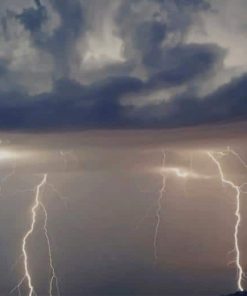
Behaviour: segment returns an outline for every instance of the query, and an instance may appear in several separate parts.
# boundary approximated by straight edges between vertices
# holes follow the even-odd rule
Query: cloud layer
[[[247,105],[245,101],[245,95],[247,88],[247,60],[244,54],[246,45],[244,37],[247,33],[247,23],[243,13],[247,8],[244,0],[237,0],[232,8],[231,1],[177,0],[173,1],[161,0],[137,0],[133,1],[111,0],[58,0],[51,1],[45,0],[13,0],[1,2],[0,26],[0,129],[45,130],[93,128],[150,128],[173,127],[242,120],[247,119]],[[234,18],[233,22],[226,22],[225,17],[231,18],[231,12]]]

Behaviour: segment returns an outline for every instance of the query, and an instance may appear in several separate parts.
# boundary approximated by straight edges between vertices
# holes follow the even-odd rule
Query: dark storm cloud
[[[59,74],[63,77],[66,77],[70,71],[70,65],[73,61],[74,49],[77,39],[83,31],[84,25],[83,10],[79,0],[71,1],[61,0],[52,1],[53,6],[60,16],[61,22],[60,26],[56,29],[51,38],[47,42],[44,46],[51,52],[55,60],[55,65],[58,70],[58,76]]]
[[[163,42],[167,41],[170,35],[173,35],[176,42],[175,46],[181,46],[186,33],[192,24],[195,12],[200,11],[206,11],[210,9],[210,5],[206,1],[200,0],[196,0],[192,1],[184,0],[169,1],[165,0],[155,0],[149,3],[159,4],[159,10],[154,13],[148,21],[142,16],[149,11],[133,9],[132,5],[143,3],[146,1],[134,1],[128,0],[122,2],[115,21],[119,24],[118,32],[125,42],[125,50],[129,55],[135,47],[138,51],[138,58],[140,55],[144,66],[147,67],[147,70],[152,72],[166,67],[165,64],[167,61],[165,57],[167,51],[167,56],[173,50],[173,46],[163,46]]]
[[[27,94],[7,93],[3,93],[1,97],[3,103],[0,109],[1,118],[0,123],[3,128],[36,128],[40,129],[61,128],[98,127],[116,127],[122,124],[126,124],[123,121],[123,109],[119,102],[119,97],[127,92],[139,90],[142,86],[142,82],[137,79],[126,77],[121,77],[107,80],[88,86],[83,86],[76,82],[68,80],[60,80],[56,82],[53,92],[30,98]],[[23,104],[18,104],[19,100]]]
[[[145,22],[140,24],[137,28],[134,37],[135,46],[141,51],[142,55],[142,61],[143,61],[145,65],[149,66],[150,64],[150,60],[154,61],[152,57],[160,55],[160,50],[161,44],[164,39],[166,35],[166,25],[163,23],[157,21],[153,21],[151,22]],[[159,64],[159,57],[157,60],[157,64]]]
[[[0,59],[0,79],[2,75],[3,76],[8,72],[7,68],[8,64],[6,60],[2,59]]]
[[[222,58],[224,55],[224,51],[217,46],[212,44],[206,45],[192,44],[187,45],[179,45],[175,47],[164,52],[162,51],[154,52],[146,56],[145,63],[152,67],[160,69],[150,80],[150,84],[173,85],[178,85],[189,81],[195,78],[198,78],[208,73],[221,62]]]
[[[162,103],[152,108],[148,107],[140,108],[132,118],[138,118],[143,125],[148,125],[154,127],[160,127],[164,126],[171,127],[177,127],[202,124],[240,120],[247,120],[247,111],[246,98],[245,94],[247,90],[247,74],[239,78],[233,79],[230,83],[223,86],[215,92],[203,98],[193,97],[184,95],[173,99],[170,103]],[[138,121],[134,119],[136,125],[138,125]],[[166,116],[162,116],[162,113],[167,114]]]
[[[247,119],[247,111],[245,94],[247,90],[247,74],[242,77],[234,80],[231,83],[224,86],[214,93],[202,99],[186,97],[187,96],[178,97],[167,103],[162,103],[152,107],[149,106],[141,108],[126,106],[121,106],[119,99],[123,94],[130,92],[137,92],[146,87],[142,82],[136,79],[125,77],[104,81],[94,85],[86,86],[81,85],[72,81],[61,80],[57,82],[53,93],[49,93],[38,96],[34,98],[29,98],[22,93],[22,105],[16,103],[21,99],[20,94],[14,93],[10,93],[2,94],[2,102],[5,98],[5,103],[0,110],[0,123],[3,129],[13,128],[14,129],[47,129],[100,128],[134,128],[138,127],[142,128],[171,127],[177,127],[222,121],[244,120]]]
[[[42,5],[41,4],[39,0],[36,0],[35,2],[36,6],[35,8],[31,7],[31,8],[24,9],[22,13],[17,15],[16,16],[26,29],[33,33],[38,31],[40,30],[42,25],[47,19],[47,12],[46,8]]]
[[[71,69],[80,63],[79,57],[78,42],[82,43],[81,51],[88,50],[88,38],[95,35],[99,37],[109,28],[106,17],[103,31],[93,31],[95,20],[88,17],[92,9],[97,10],[97,2],[54,0],[49,7],[45,1],[35,0],[32,7],[24,7],[15,17],[20,26],[30,34],[30,40],[33,48],[50,55],[53,61],[53,71],[49,73],[53,80],[51,89],[42,91],[37,94],[31,93],[24,87],[8,87],[0,89],[0,128],[5,129],[17,129],[40,130],[92,128],[145,128],[176,127],[242,119],[246,119],[247,112],[244,95],[247,89],[247,75],[233,79],[207,95],[199,96],[196,90],[204,80],[209,79],[222,67],[227,50],[213,43],[185,43],[186,34],[200,12],[210,11],[209,2],[200,0],[178,0],[174,1],[156,0],[148,2],[143,0],[129,1],[119,1],[119,7],[113,18],[115,23],[114,34],[123,41],[124,62],[99,66],[96,74],[89,72],[88,76],[98,78],[88,83],[83,83],[81,77],[71,74]],[[158,102],[150,102],[142,105],[142,96],[160,91],[167,91],[175,87],[185,87],[182,92],[172,94],[169,100],[165,99]],[[0,77],[7,77],[11,84],[15,79],[9,79],[16,74],[7,62],[0,62]],[[44,27],[52,20],[50,8],[59,16],[59,22],[50,32]],[[7,14],[2,19],[2,29],[5,35],[8,33],[8,19]],[[137,97],[139,102],[130,104],[123,103],[127,96]],[[145,4],[153,12],[144,16]],[[42,61],[35,66],[35,72],[41,65]],[[27,75],[31,77],[34,67],[30,66],[32,70]],[[92,50],[101,50],[100,46]],[[134,75],[135,69],[140,75]],[[27,62],[34,62],[35,57]],[[112,43],[107,50],[111,51]],[[27,63],[24,69],[30,67]]]
[[[210,9],[210,5],[207,1],[203,0],[174,0],[174,1],[178,7],[183,8],[186,6],[190,7],[194,9],[200,9],[198,10],[204,9]],[[170,1],[168,0],[156,0],[156,1],[162,3],[166,3]]]
[[[48,12],[46,6],[42,4],[40,0],[35,0],[35,8],[24,9],[21,13],[16,16],[27,31],[31,32],[34,45],[39,48],[49,53],[53,56],[55,67],[54,77],[66,77],[70,71],[70,63],[73,63],[72,58],[74,54],[74,49],[76,41],[82,32],[84,28],[83,10],[79,0],[69,1],[63,0],[57,1],[57,0],[50,2],[60,18],[60,23],[59,25],[52,34],[42,31],[42,27],[48,20]]]

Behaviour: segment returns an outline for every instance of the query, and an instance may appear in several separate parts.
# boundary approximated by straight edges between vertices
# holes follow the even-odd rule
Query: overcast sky
[[[198,0],[151,0],[75,0],[71,1],[27,0],[1,0],[0,24],[0,128],[5,129],[52,130],[90,128],[142,128],[173,127],[240,120],[245,120],[247,112],[245,100],[247,59],[246,58],[247,35],[246,12],[247,4],[245,0],[218,0],[214,1]]]
[[[221,184],[217,167],[207,155],[207,151],[225,151],[230,144],[247,161],[246,143],[247,113],[246,95],[247,91],[247,0],[0,0],[0,192],[0,295],[6,295],[23,277],[23,260],[21,256],[21,241],[30,224],[30,210],[34,197],[34,189],[47,172],[49,184],[41,196],[48,213],[48,227],[61,296],[128,296],[135,295],[218,296],[236,291],[236,270],[234,265],[228,265],[233,259],[233,233],[236,220],[234,192]],[[38,216],[34,234],[28,241],[28,253],[34,286],[38,296],[48,296],[48,257],[43,228],[44,217],[40,212]],[[246,181],[246,169],[235,156],[216,154],[227,176],[239,185]],[[164,173],[166,177],[166,192],[163,198],[157,244],[158,259],[155,266],[153,244],[158,195],[162,184],[162,160],[164,149],[166,153]],[[247,203],[244,192],[241,196],[242,223],[240,229],[241,262],[245,271],[247,264],[247,236],[244,227],[247,222]],[[175,177],[174,167],[190,173],[187,179]],[[22,295],[29,295],[25,281],[22,287]],[[19,295],[16,289],[12,295]]]

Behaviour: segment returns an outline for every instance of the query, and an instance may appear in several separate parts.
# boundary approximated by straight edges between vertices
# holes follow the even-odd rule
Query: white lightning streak
[[[154,263],[156,263],[158,258],[158,253],[157,248],[158,236],[160,223],[161,217],[160,219],[160,214],[162,207],[162,203],[161,205],[164,196],[166,185],[166,176],[163,171],[163,173],[161,173],[162,179],[162,185],[160,191],[159,189],[158,201],[157,199],[156,217],[156,222],[155,227],[153,244],[154,252]],[[162,168],[166,167],[165,166],[166,155],[164,150],[163,154],[162,163]]]
[[[59,296],[60,294],[58,284],[58,280],[56,274],[53,262],[51,245],[47,227],[48,217],[46,209],[44,205],[40,199],[41,195],[41,191],[47,184],[47,179],[48,175],[44,173],[42,180],[37,186],[35,192],[35,198],[33,204],[31,208],[31,223],[29,228],[22,240],[22,252],[24,267],[24,272],[25,270],[24,276],[16,287],[12,289],[11,294],[14,290],[18,289],[18,293],[20,294],[20,288],[26,278],[29,290],[28,296],[36,295],[32,281],[32,277],[29,268],[29,262],[27,248],[27,243],[34,230],[36,222],[36,219],[39,208],[41,208],[44,214],[44,221],[43,228],[48,248],[49,264],[51,272],[51,277],[49,283],[49,296],[52,296],[53,287],[55,281],[56,291]]]
[[[44,174],[44,175],[41,182],[40,182],[36,188],[35,198],[34,203],[31,209],[31,224],[29,229],[23,238],[22,243],[22,252],[24,260],[24,264],[25,276],[28,282],[29,292],[28,296],[32,296],[34,293],[34,287],[32,282],[32,278],[29,269],[28,261],[27,244],[28,239],[31,235],[33,233],[36,221],[37,211],[40,205],[40,192],[42,188],[46,183],[47,179],[47,174]]]
[[[236,255],[236,259],[235,261],[237,269],[237,284],[238,290],[243,291],[244,291],[242,284],[244,276],[243,268],[242,267],[240,258],[239,239],[239,229],[241,221],[240,206],[240,187],[236,185],[231,181],[227,180],[224,175],[223,170],[220,163],[214,156],[212,152],[207,152],[208,156],[211,158],[218,168],[221,180],[222,183],[230,186],[236,193],[235,197],[236,199],[236,207],[235,212],[236,220],[234,232],[234,248]]]
[[[173,174],[179,178],[188,179],[210,179],[213,177],[206,175],[198,174],[192,171],[184,169],[185,168],[173,167],[165,167],[167,168],[163,168],[162,171],[167,173],[169,174]]]

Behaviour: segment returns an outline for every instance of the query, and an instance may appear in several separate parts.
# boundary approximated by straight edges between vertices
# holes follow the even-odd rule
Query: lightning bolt
[[[158,257],[158,252],[157,248],[159,229],[161,220],[160,213],[161,215],[162,204],[162,200],[163,200],[166,188],[166,175],[169,174],[173,174],[177,177],[183,179],[190,179],[188,178],[197,179],[208,179],[212,178],[210,176],[197,174],[191,170],[191,171],[179,168],[180,167],[166,167],[165,163],[166,161],[166,155],[165,150],[163,153],[161,170],[160,168],[159,171],[162,178],[162,184],[158,194],[158,197],[156,207],[156,219],[155,226],[153,243],[154,257],[154,263],[156,264]],[[142,219],[145,219],[146,215],[145,217]]]
[[[179,178],[186,179],[210,179],[213,177],[207,175],[199,174],[193,171],[184,169],[185,168],[173,167],[168,167],[166,168],[162,168],[163,172],[165,172],[169,174],[172,174]]]
[[[44,215],[44,221],[43,228],[48,248],[49,265],[51,272],[51,277],[49,283],[49,296],[52,296],[53,289],[54,283],[55,285],[57,294],[60,295],[58,284],[58,279],[55,270],[53,262],[52,251],[50,240],[48,233],[48,226],[47,228],[48,220],[48,216],[47,211],[41,199],[41,195],[42,191],[48,183],[47,182],[48,175],[44,174],[40,183],[36,186],[35,193],[35,197],[33,203],[31,207],[31,217],[30,226],[22,240],[22,253],[24,269],[24,275],[23,277],[15,288],[11,290],[10,294],[17,289],[20,296],[20,289],[25,280],[27,280],[28,288],[29,289],[28,296],[36,295],[29,267],[29,260],[27,248],[27,244],[29,239],[33,233],[36,223],[36,219],[38,214],[38,210],[41,209]]]
[[[220,163],[217,159],[213,154],[212,152],[207,152],[208,155],[216,165],[218,169],[220,177],[222,184],[225,184],[231,187],[236,193],[235,195],[236,203],[235,215],[236,219],[234,230],[234,248],[236,256],[235,261],[236,266],[237,270],[237,286],[239,291],[244,291],[243,285],[242,284],[244,276],[243,268],[242,268],[240,255],[239,240],[239,230],[241,222],[240,203],[240,186],[238,186],[231,181],[226,179],[224,175],[223,170]]]
[[[36,221],[37,211],[40,205],[40,192],[42,188],[46,184],[47,178],[47,174],[44,174],[44,175],[41,181],[37,186],[36,190],[34,203],[31,209],[31,224],[29,229],[25,235],[24,236],[22,242],[22,252],[24,260],[24,262],[25,278],[27,279],[29,290],[29,292],[28,296],[32,296],[34,293],[34,287],[32,282],[32,278],[29,269],[28,258],[27,247],[27,243],[28,239],[31,235],[33,233]]]
[[[160,215],[162,207],[162,201],[164,197],[166,186],[166,176],[164,172],[161,172],[162,181],[162,185],[159,191],[157,202],[156,213],[156,221],[154,233],[153,247],[154,251],[154,263],[156,264],[158,257],[158,252],[157,248],[159,229],[161,219]],[[162,168],[165,168],[166,154],[164,150],[162,160]]]

